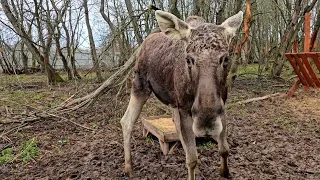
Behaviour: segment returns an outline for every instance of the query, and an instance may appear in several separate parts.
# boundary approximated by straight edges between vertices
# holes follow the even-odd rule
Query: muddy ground
[[[236,101],[278,92],[285,92],[289,87],[290,83],[265,79],[259,85],[255,79],[239,77],[231,93],[228,102],[228,140],[230,147],[230,154],[229,163],[232,179],[320,179],[320,92],[313,91],[301,92],[291,99],[281,98],[275,98],[237,106]],[[127,179],[123,173],[124,164],[121,127],[119,121],[127,103],[128,95],[116,98],[113,94],[109,94],[102,97],[90,108],[71,114],[65,114],[64,117],[71,118],[83,126],[96,128],[92,131],[64,120],[54,119],[47,119],[31,123],[23,128],[8,134],[0,142],[14,147],[23,141],[35,137],[39,143],[40,156],[27,164],[19,162],[0,165],[0,179]],[[187,173],[185,166],[185,157],[181,144],[172,155],[165,157],[160,150],[159,144],[156,139],[148,140],[142,137],[142,128],[140,120],[135,126],[132,141],[134,172],[134,179],[186,179]],[[199,158],[201,162],[199,169],[198,179],[221,179],[218,174],[219,160],[217,147],[215,143],[211,149],[202,145],[198,146]],[[159,115],[168,113],[153,97],[144,108],[144,115]],[[39,85],[35,88],[30,88],[25,91],[38,91],[42,90],[68,92],[76,90],[59,86],[50,87]],[[16,125],[14,124],[0,126],[3,132]],[[9,86],[6,88],[20,88],[15,86]],[[63,145],[60,140],[66,140]]]

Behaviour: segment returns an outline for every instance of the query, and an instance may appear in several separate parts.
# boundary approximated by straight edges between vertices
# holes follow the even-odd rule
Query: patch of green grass
[[[284,129],[290,132],[295,132],[299,131],[299,127],[298,129],[296,122],[292,121],[289,117],[280,117],[275,121],[283,127],[283,129]]]
[[[214,144],[211,140],[200,144],[199,147],[201,149],[212,149],[214,145]]]
[[[36,100],[43,100],[44,97],[45,99],[45,95],[42,93],[38,93],[34,95],[33,99]]]
[[[22,147],[22,151],[19,157],[22,158],[22,162],[25,163],[27,163],[32,160],[36,158],[37,156],[38,158],[39,152],[38,143],[35,138],[33,138],[24,143]]]
[[[7,148],[1,151],[0,161],[0,164],[4,164],[12,161],[14,157],[13,150],[12,148]]]
[[[65,146],[68,142],[68,140],[66,139],[61,139],[63,140],[59,140],[58,143],[63,146],[64,144]]]
[[[259,68],[259,65],[257,64],[247,64],[249,65],[241,66],[239,67],[238,70],[237,74],[240,75],[245,74],[246,77],[257,77],[258,72]],[[266,72],[261,73],[264,74],[266,74]]]
[[[245,106],[241,105],[236,102],[229,102],[231,103],[227,104],[227,114],[233,115],[245,118],[246,117],[248,116],[248,110]]]
[[[92,127],[92,129],[96,129],[94,130],[98,129],[98,125],[97,124],[93,124]]]
[[[27,163],[35,159],[39,156],[39,152],[38,143],[35,138],[33,138],[23,143],[22,144],[21,148],[18,149],[20,150],[15,150],[12,148],[7,148],[2,151],[1,150],[0,159],[0,164],[2,164],[16,162],[17,159],[19,163],[20,162]],[[16,153],[16,154],[14,153],[15,151]]]
[[[0,77],[0,87],[6,87],[11,84],[29,83],[38,82],[46,82],[47,80],[46,76],[41,74],[25,75],[27,74],[13,75],[1,74]]]
[[[153,141],[152,137],[148,136],[146,138],[146,142],[149,143],[153,143]]]
[[[258,73],[259,73],[259,64],[254,63],[254,64],[239,65],[237,73],[239,75],[242,75],[246,77],[257,77]],[[290,64],[290,63],[286,61],[282,70],[281,76],[284,77],[289,77],[296,74],[293,71],[293,69]],[[262,65],[260,68],[262,68],[262,75],[270,75],[271,71],[271,69],[270,69],[267,71],[265,71],[265,65]],[[272,68],[271,66],[270,68]]]

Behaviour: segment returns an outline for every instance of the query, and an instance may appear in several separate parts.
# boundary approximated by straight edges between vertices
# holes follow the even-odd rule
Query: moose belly
[[[166,88],[162,86],[156,82],[154,81],[150,81],[150,84],[153,92],[158,99],[163,103],[167,105],[169,105],[169,104],[174,106],[174,102],[171,91],[170,92],[169,88]]]

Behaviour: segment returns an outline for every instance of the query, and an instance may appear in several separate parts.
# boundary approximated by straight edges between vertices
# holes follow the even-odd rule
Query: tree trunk
[[[249,26],[251,13],[251,3],[248,1],[250,0],[246,0],[246,17],[244,23],[247,23],[246,26],[248,29],[244,30],[245,31],[247,30],[247,35],[243,37],[243,38],[241,41],[239,37],[239,42],[235,41],[232,42],[235,43],[230,46],[235,47],[235,52],[232,57],[231,65],[230,70],[228,74],[227,81],[227,85],[229,89],[231,89],[235,80],[237,76],[237,72],[239,64],[240,64],[241,56],[242,46],[246,41],[249,35]],[[234,10],[234,14],[240,11],[241,9],[242,2],[239,0],[238,0],[236,6]]]
[[[139,27],[137,22],[138,22],[134,14],[132,4],[130,0],[125,0],[126,7],[128,11],[129,15],[130,16],[132,20],[131,22],[133,26],[135,36],[139,45],[143,42],[143,40],[141,34],[139,30]]]
[[[13,67],[6,57],[8,56],[3,52],[1,52],[2,56],[2,59],[5,65],[5,68],[3,68],[4,72],[8,74],[14,74],[14,68]]]
[[[317,37],[320,26],[320,12],[318,12],[317,15],[316,21],[314,26],[311,38],[310,47],[309,51],[310,50],[311,52],[314,47],[315,41],[316,41],[316,37]],[[320,3],[318,2],[319,3],[318,5],[320,8]]]
[[[70,29],[69,31],[66,25],[66,21],[62,21],[62,26],[65,32],[66,38],[66,47],[68,55],[67,57],[70,62],[71,66],[72,73],[73,77],[78,78],[76,79],[81,79],[81,77],[78,72],[76,66],[75,61],[75,46],[74,42],[75,40],[73,28],[73,26],[75,30],[78,25],[80,19],[78,15],[77,20],[75,26],[71,25],[73,24],[71,20],[72,20],[71,7],[69,7],[69,21]]]
[[[59,38],[55,38],[56,44],[56,49],[59,55],[60,56],[63,63],[64,68],[66,71],[68,76],[68,80],[72,80],[73,78],[70,68],[69,68],[67,60],[63,54],[61,48],[59,40]]]
[[[21,53],[23,65],[24,73],[28,74],[29,73],[28,66],[28,57],[25,53],[23,40],[21,43]]]
[[[72,80],[73,78],[71,71],[68,65],[68,62],[61,49],[60,40],[61,34],[61,32],[58,26],[56,29],[57,31],[57,35],[56,33],[54,37],[55,39],[56,45],[56,49],[59,56],[60,56],[63,63],[64,68],[67,73],[68,77],[68,80]]]
[[[124,43],[121,42],[122,39],[121,36],[123,33],[120,29],[119,32],[116,27],[112,22],[109,17],[109,15],[107,16],[105,12],[105,1],[103,0],[101,0],[100,9],[100,13],[105,21],[106,21],[109,26],[109,27],[111,31],[110,44],[107,46],[112,46],[113,40],[114,40],[116,45],[112,47],[115,49],[120,51],[120,54],[119,59],[122,60],[122,61],[117,64],[122,65],[123,65],[124,62],[122,62],[126,59],[126,55],[127,49],[124,44]]]
[[[29,50],[35,58],[40,65],[44,67],[44,60],[45,58],[41,55],[39,51],[35,46],[32,41],[33,40],[30,40],[28,35],[24,28],[19,26],[19,21],[12,13],[7,0],[1,0],[1,3],[3,11],[10,22],[12,24],[13,28],[16,32],[22,39]],[[54,79],[50,77],[48,77],[48,80],[50,84],[54,84],[54,83],[63,81],[63,80],[60,76],[49,63],[45,66],[47,66],[48,71],[51,71],[47,74],[54,74]]]
[[[83,0],[83,4],[85,11],[85,19],[88,32],[89,39],[91,50],[92,59],[93,63],[94,71],[96,72],[96,76],[97,76],[99,82],[102,82],[103,80],[101,73],[101,72],[100,68],[96,51],[95,43],[93,39],[93,36],[91,26],[89,20],[89,14],[88,9],[87,0]]]
[[[289,51],[298,32],[304,21],[303,17],[302,19],[301,17],[299,21],[299,17],[303,16],[306,13],[311,11],[317,1],[318,0],[313,0],[310,4],[310,5],[305,6],[304,10],[302,12],[302,0],[297,0],[295,3],[295,9],[292,17],[289,24],[286,29],[285,32],[283,40],[279,46],[275,54],[275,61],[273,65],[272,72],[271,72],[273,77],[279,77],[281,74],[283,67],[285,63],[284,53]]]
[[[170,12],[180,19],[181,19],[181,15],[177,7],[177,2],[179,1],[175,0],[169,0],[169,12]]]
[[[216,24],[218,24],[218,25],[222,23],[223,23],[223,22],[225,19],[225,14],[224,16],[225,8],[227,1],[223,1],[221,2],[217,1],[219,2],[220,6],[218,11],[216,13]]]
[[[194,15],[201,16],[202,15],[201,11],[201,7],[203,3],[204,4],[203,0],[193,0],[193,7],[192,14],[190,15]]]
[[[19,64],[17,60],[15,55],[17,54],[15,54],[18,43],[16,44],[15,45],[11,52],[12,52],[11,56],[13,64],[12,66],[15,66],[13,67],[15,71],[16,70],[19,68]]]
[[[1,56],[0,61],[0,65],[3,71],[4,74],[6,70],[6,68],[2,61],[3,61],[3,58]]]

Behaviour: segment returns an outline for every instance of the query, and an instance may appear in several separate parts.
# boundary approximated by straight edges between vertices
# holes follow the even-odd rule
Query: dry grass
[[[308,90],[310,91],[301,92],[295,95],[297,96],[289,99],[282,105],[288,108],[293,110],[294,114],[299,117],[303,120],[306,115],[305,113],[308,113],[308,115],[315,117],[313,118],[320,121],[320,90]],[[304,114],[301,113],[303,112]]]

